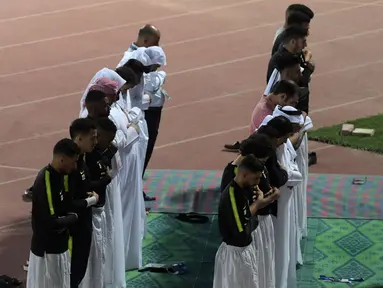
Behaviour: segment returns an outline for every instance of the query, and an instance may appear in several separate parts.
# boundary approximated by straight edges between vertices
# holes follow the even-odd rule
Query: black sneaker
[[[241,142],[237,141],[235,143],[231,144],[225,144],[224,147],[226,151],[234,152],[238,152],[239,151]]]
[[[316,152],[310,152],[308,155],[308,166],[311,166],[317,164],[317,156]]]
[[[23,196],[22,194],[23,201],[28,202],[32,202],[32,189],[28,188],[28,189],[24,191]]]
[[[155,201],[156,199],[156,197],[154,197],[148,196],[144,191],[143,193],[144,201]]]

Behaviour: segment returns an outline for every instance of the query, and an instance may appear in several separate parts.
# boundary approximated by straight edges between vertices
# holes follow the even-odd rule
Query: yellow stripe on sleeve
[[[50,181],[50,173],[47,169],[45,172],[45,179],[46,191],[48,204],[51,216],[55,214],[55,213],[52,200],[51,184]]]
[[[234,189],[231,185],[229,189],[229,193],[232,209],[234,216],[237,227],[239,232],[244,232],[243,227],[239,217],[237,206],[235,198]]]
[[[64,177],[64,186],[65,192],[69,192],[69,177],[70,176],[66,175]]]

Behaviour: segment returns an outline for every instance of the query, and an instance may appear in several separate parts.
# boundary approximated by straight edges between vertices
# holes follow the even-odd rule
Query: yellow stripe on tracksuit
[[[45,180],[47,199],[51,217],[52,216],[56,213],[55,212],[52,199],[52,194],[50,178],[50,173],[47,169],[45,172]],[[64,178],[64,186],[65,192],[69,192],[69,184],[68,175],[65,175]],[[72,237],[70,236],[69,235],[68,248],[70,255],[72,254]]]

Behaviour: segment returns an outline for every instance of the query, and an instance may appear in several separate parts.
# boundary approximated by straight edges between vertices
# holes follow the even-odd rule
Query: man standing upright
[[[153,151],[158,134],[162,110],[167,94],[165,90],[161,87],[164,83],[166,75],[165,71],[157,71],[157,67],[153,67],[147,66],[145,73],[147,73],[142,81],[141,86],[140,85],[130,90],[130,95],[134,97],[137,94],[141,94],[143,92],[151,97],[148,109],[145,110],[145,118],[148,130],[148,141],[143,172],[143,177]],[[159,46],[161,35],[159,29],[150,24],[147,24],[140,29],[136,41],[132,43],[127,51],[125,52],[124,57],[126,59],[130,58],[132,53],[139,48],[144,47],[149,48],[147,47]],[[144,201],[154,201],[156,197],[150,197],[143,191]],[[155,87],[155,89],[148,89],[148,87]]]

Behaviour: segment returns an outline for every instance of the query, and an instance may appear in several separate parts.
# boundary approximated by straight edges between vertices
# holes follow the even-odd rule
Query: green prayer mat
[[[318,280],[319,275],[332,276],[340,278],[364,278],[365,282],[355,285],[355,287],[366,287],[371,284],[383,283],[383,221],[375,220],[315,219],[308,219],[309,236],[301,242],[305,262],[302,268],[297,271],[298,283],[298,288],[341,287],[349,287],[345,283],[328,283]],[[209,215],[210,222],[205,224],[194,224],[182,222],[175,219],[173,214],[149,214],[148,223],[148,232],[143,244],[143,256],[144,264],[151,263],[170,263],[183,261],[187,263],[188,273],[180,276],[165,274],[145,272],[141,273],[135,271],[127,272],[127,287],[136,288],[194,288],[212,288],[214,257],[220,242],[217,219],[217,215]]]

